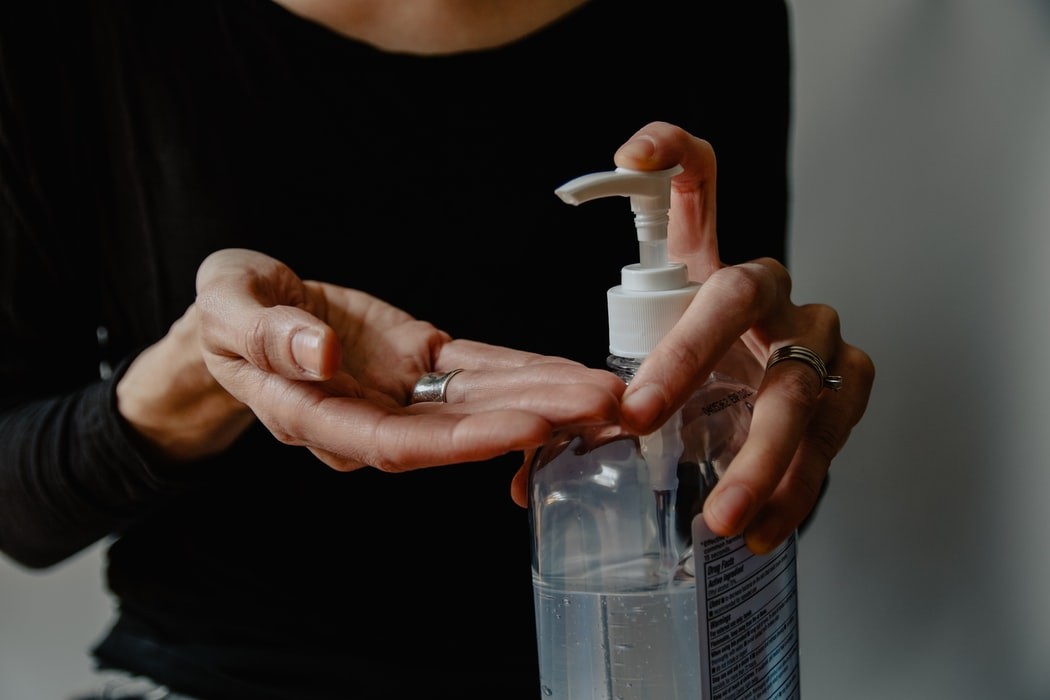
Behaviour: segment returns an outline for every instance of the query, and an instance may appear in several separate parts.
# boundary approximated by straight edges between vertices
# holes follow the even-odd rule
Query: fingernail
[[[321,351],[321,333],[314,329],[303,329],[296,332],[292,339],[291,347],[293,356],[297,364],[304,373],[312,377],[320,377]]]
[[[615,156],[641,161],[648,161],[655,155],[655,145],[652,139],[646,136],[640,136],[632,139],[620,147]]]
[[[782,533],[784,521],[776,516],[768,516],[759,523],[748,530],[745,534],[745,540],[748,547],[754,554],[767,554],[778,546],[787,537]]]
[[[621,406],[621,410],[625,417],[631,425],[644,431],[649,429],[653,423],[661,414],[664,408],[663,394],[654,385],[648,384],[643,386],[635,388],[624,396]]]
[[[705,510],[730,533],[737,533],[751,507],[752,497],[748,490],[738,485],[729,485],[714,497],[712,504],[711,499],[703,505]]]

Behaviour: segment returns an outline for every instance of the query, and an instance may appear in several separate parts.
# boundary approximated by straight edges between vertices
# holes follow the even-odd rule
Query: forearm
[[[72,555],[101,538],[120,529],[165,496],[179,492],[190,480],[190,470],[178,471],[178,479],[150,464],[133,442],[117,411],[113,387],[120,375],[63,397],[35,400],[0,413],[0,537],[0,548],[11,558],[29,567],[46,568]]]

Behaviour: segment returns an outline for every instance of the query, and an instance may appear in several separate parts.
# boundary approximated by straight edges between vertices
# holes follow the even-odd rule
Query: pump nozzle
[[[681,165],[659,171],[639,171],[622,168],[584,175],[571,180],[554,191],[566,203],[578,204],[602,197],[623,196],[630,198],[639,244],[639,262],[624,266],[621,271],[621,284],[608,290],[610,334],[610,350],[614,355],[637,359],[646,356],[660,339],[675,323],[689,304],[699,285],[689,281],[685,264],[669,262],[667,250],[667,227],[671,196],[671,178],[683,171]]]
[[[630,198],[632,210],[635,214],[635,223],[639,242],[667,241],[667,213],[670,207],[670,179],[684,170],[680,165],[669,169],[658,171],[640,171],[623,168],[580,176],[557,188],[554,192],[566,203],[576,205],[598,198],[612,196],[626,196]],[[666,251],[664,247],[662,260],[641,260],[643,267],[656,267],[667,263]]]

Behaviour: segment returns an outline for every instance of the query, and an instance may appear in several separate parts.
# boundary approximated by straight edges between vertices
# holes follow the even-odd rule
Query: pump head
[[[683,171],[680,165],[662,171],[639,171],[622,168],[580,176],[554,190],[563,201],[575,205],[602,197],[623,196],[630,198],[639,245],[639,262],[625,266],[621,271],[621,284],[608,290],[610,353],[621,357],[644,358],[682,315],[700,286],[688,280],[688,270],[684,264],[669,262],[667,248],[667,227],[669,219],[671,178]]]

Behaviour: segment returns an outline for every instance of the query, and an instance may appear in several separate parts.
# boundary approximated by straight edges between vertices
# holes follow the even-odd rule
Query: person
[[[831,462],[864,412],[875,373],[869,356],[844,340],[832,306],[792,303],[786,257],[791,78],[789,16],[783,1],[630,4],[598,1],[393,3],[363,0],[96,1],[68,6],[43,0],[0,9],[0,280],[0,549],[19,565],[44,570],[106,539],[106,581],[116,605],[114,621],[91,651],[98,667],[175,698],[537,697],[538,686],[524,467],[531,452],[561,426],[614,422],[643,435],[679,407],[734,343],[743,342],[756,358],[758,393],[750,438],[705,506],[707,524],[722,534],[745,532],[750,548],[763,552],[789,536],[813,509]],[[684,316],[626,388],[603,367],[608,348],[604,292],[638,252],[623,201],[589,204],[585,221],[552,194],[556,186],[579,174],[606,169],[617,166],[648,170],[683,165],[674,183],[670,250],[704,286]],[[809,346],[844,380],[831,392],[805,362],[764,363],[775,349],[791,345]],[[432,372],[445,379],[443,400],[413,402],[416,381]]]

